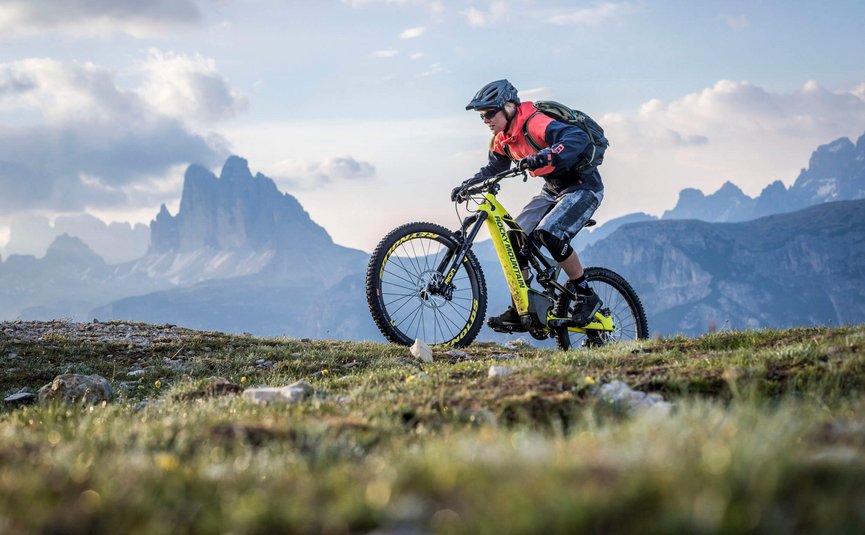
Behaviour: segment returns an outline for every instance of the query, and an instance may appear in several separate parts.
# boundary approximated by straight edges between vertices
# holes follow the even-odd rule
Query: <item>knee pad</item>
[[[549,251],[555,261],[561,263],[569,257],[573,251],[573,249],[568,241],[563,240],[543,229],[539,229],[534,232],[536,237]]]

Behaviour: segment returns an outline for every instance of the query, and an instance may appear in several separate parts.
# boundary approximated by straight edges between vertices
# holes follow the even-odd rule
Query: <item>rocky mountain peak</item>
[[[225,162],[219,177],[200,165],[190,165],[185,174],[183,191],[177,216],[171,216],[164,205],[151,225],[151,253],[174,252],[187,252],[203,248],[258,251],[268,249],[314,248],[319,245],[333,243],[327,232],[313,221],[294,197],[280,192],[273,180],[260,173],[253,176],[245,159],[233,155]]]
[[[222,180],[233,181],[242,181],[251,179],[252,175],[247,160],[238,156],[233,155],[228,158],[224,164],[219,178]]]
[[[85,264],[97,266],[104,265],[104,260],[79,238],[64,233],[56,238],[48,248],[44,259],[53,262],[62,262],[68,264]]]
[[[746,196],[742,190],[736,185],[729,181],[726,181],[719,189],[714,195],[729,197],[742,197]]]
[[[858,140],[856,145],[848,138],[840,138],[828,144],[820,146],[811,156],[808,169],[803,169],[790,190],[796,200],[797,206],[802,207],[829,201],[859,199],[865,197],[865,134]]]
[[[825,145],[819,146],[812,155],[809,161],[809,170],[814,173],[820,173],[827,172],[832,173],[841,168],[845,167],[856,158],[856,148],[850,139],[844,137]]]
[[[698,219],[706,221],[727,221],[740,220],[749,216],[753,208],[753,199],[744,194],[740,188],[728,180],[715,192],[709,195],[704,195],[701,191],[691,188],[683,189],[680,193],[679,199],[675,207],[663,214],[663,219]]]
[[[768,215],[787,212],[830,201],[865,199],[865,135],[861,135],[855,145],[846,136],[820,146],[812,153],[808,169],[802,169],[794,184],[789,188],[777,180],[766,187],[757,198],[751,198],[729,180],[715,193],[704,195],[699,189],[689,188],[681,190],[676,206],[663,214],[662,219],[696,219],[712,222],[729,222],[750,220]]]

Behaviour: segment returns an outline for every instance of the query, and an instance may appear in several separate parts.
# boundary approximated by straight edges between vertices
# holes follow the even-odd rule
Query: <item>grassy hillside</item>
[[[35,390],[62,372],[102,375],[113,382],[115,400],[95,406],[3,406],[0,410],[0,532],[223,533],[549,533],[661,531],[668,532],[861,532],[865,526],[865,327],[725,333],[568,353],[478,343],[461,355],[436,351],[433,365],[416,364],[406,348],[379,344],[237,336],[139,324],[71,324],[57,323],[0,323],[0,392],[4,397],[27,385]],[[674,404],[671,414],[634,414],[597,399],[597,387],[616,378],[642,391],[659,393]],[[243,387],[258,385],[282,386],[303,378],[316,389],[311,399],[290,405],[254,406],[213,376]],[[511,367],[513,376],[487,378],[492,364]]]

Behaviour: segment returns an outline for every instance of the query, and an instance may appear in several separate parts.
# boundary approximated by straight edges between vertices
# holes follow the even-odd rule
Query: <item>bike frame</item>
[[[524,234],[524,232],[497,199],[494,193],[489,191],[484,194],[484,201],[477,208],[476,213],[464,220],[462,227],[463,242],[454,258],[444,258],[438,272],[445,274],[444,283],[449,285],[483,224],[487,225],[516,309],[521,316],[535,313],[540,324],[550,327],[569,324],[569,318],[558,318],[553,315],[552,307],[545,308],[545,317],[540,310],[534,310],[532,305],[542,303],[546,300],[552,301],[553,288],[563,293],[570,293],[566,288],[556,281],[554,276],[548,276],[558,266],[543,255],[534,243],[526,236],[525,242],[530,253],[528,257],[532,268],[538,273],[538,280],[548,291],[547,295],[531,288],[524,277],[516,256],[516,249],[508,233],[510,231]],[[584,333],[588,330],[599,331],[614,331],[614,325],[611,318],[597,312],[594,321],[584,327],[566,326],[570,332]],[[548,277],[540,277],[546,273]]]

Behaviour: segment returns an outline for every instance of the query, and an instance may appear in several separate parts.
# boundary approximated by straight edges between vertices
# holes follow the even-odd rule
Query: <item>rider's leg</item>
[[[560,263],[563,270],[568,276],[570,281],[578,279],[584,275],[584,269],[575,250],[567,258]]]
[[[601,306],[601,300],[586,283],[583,267],[576,252],[570,246],[571,239],[581,230],[598,206],[603,194],[584,190],[578,190],[561,197],[554,208],[549,212],[539,224],[534,233],[550,252],[553,257],[562,267],[569,279],[566,287],[576,294],[576,308],[573,318],[578,325],[587,325]]]

